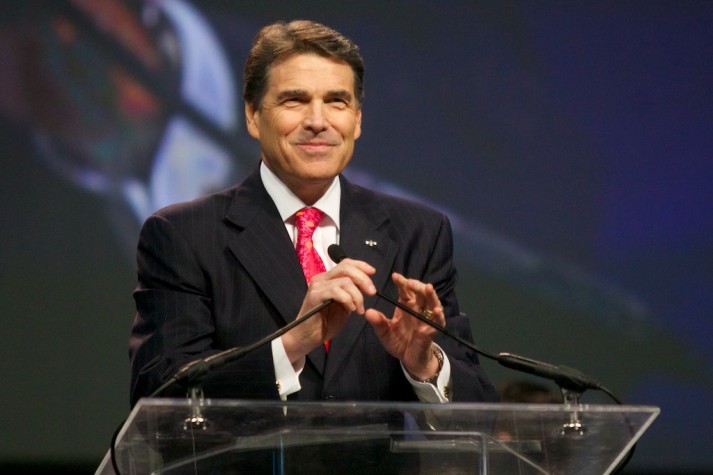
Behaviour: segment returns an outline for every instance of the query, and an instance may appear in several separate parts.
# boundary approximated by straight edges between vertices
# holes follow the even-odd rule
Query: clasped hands
[[[294,364],[315,348],[336,336],[343,328],[352,312],[362,316],[371,325],[386,351],[401,361],[406,370],[415,380],[427,380],[439,371],[439,363],[433,352],[433,338],[438,331],[397,307],[390,319],[378,310],[364,307],[364,296],[375,296],[377,291],[371,279],[377,270],[367,263],[347,258],[328,271],[314,276],[308,288],[299,315],[304,314],[330,298],[334,302],[316,315],[282,336],[283,345],[290,361]],[[426,309],[432,311],[432,320],[445,327],[445,315],[433,285],[407,278],[398,273],[393,273],[391,277],[397,288],[399,301],[415,311],[422,312]]]

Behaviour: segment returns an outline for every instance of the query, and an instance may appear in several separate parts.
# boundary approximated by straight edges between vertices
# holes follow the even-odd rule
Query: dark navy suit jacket
[[[225,191],[162,209],[144,222],[137,250],[138,286],[134,294],[137,310],[130,340],[132,406],[140,398],[149,395],[186,362],[237,346],[245,346],[260,339],[296,318],[306,291],[306,283],[292,243],[275,205],[264,188],[257,168],[242,184]],[[372,281],[381,292],[396,297],[397,293],[389,275],[395,271],[424,282],[433,283],[448,315],[446,326],[466,339],[472,338],[468,318],[460,313],[455,293],[456,273],[452,260],[452,232],[447,217],[423,205],[361,188],[340,177],[342,190],[339,243],[350,257],[368,262],[378,270]],[[333,399],[337,400],[408,401],[417,399],[397,360],[385,352],[368,323],[360,315],[353,314],[341,333],[332,340],[329,355],[321,346],[310,353],[300,379],[302,389],[290,398],[304,400]],[[202,385],[207,397],[278,399],[270,344],[206,377]],[[455,401],[477,401],[496,400],[495,391],[483,373],[476,356],[445,338],[436,338],[450,359],[452,376],[451,399]],[[366,304],[391,316],[394,306],[376,297],[367,299]],[[178,389],[167,395],[185,395],[185,390]]]

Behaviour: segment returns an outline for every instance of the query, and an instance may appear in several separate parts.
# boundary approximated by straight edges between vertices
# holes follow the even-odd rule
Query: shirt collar
[[[269,196],[271,197],[277,208],[282,220],[286,222],[289,219],[298,211],[308,205],[303,202],[266,166],[264,162],[260,163],[260,173],[261,179]],[[339,229],[339,216],[341,192],[340,181],[336,176],[333,181],[325,193],[312,207],[319,209],[321,211],[334,222],[335,226]]]

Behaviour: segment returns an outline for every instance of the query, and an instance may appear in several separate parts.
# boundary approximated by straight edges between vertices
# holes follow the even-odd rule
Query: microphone
[[[531,374],[554,381],[560,388],[580,393],[587,389],[603,390],[618,402],[617,398],[595,381],[587,377],[578,370],[564,366],[558,366],[509,353],[502,353],[496,354],[485,350],[462,338],[443,326],[427,318],[423,314],[408,307],[397,300],[388,296],[377,290],[376,295],[439,331],[441,333],[472,351],[489,359],[496,361],[501,365],[511,369]],[[329,256],[337,264],[348,257],[345,251],[338,244],[331,244],[328,249]]]
[[[587,389],[599,390],[603,388],[599,383],[589,378],[576,369],[564,366],[559,366],[535,360],[514,354],[502,352],[498,354],[497,361],[503,366],[512,369],[524,372],[552,380],[561,388],[580,393]]]
[[[285,326],[246,347],[237,347],[231,348],[205,358],[198,359],[190,362],[184,365],[167,381],[152,393],[150,397],[160,396],[164,391],[175,384],[181,384],[185,386],[192,386],[198,383],[208,373],[222,367],[231,362],[236,361],[267,344],[299,325],[333,303],[333,299],[328,299]]]

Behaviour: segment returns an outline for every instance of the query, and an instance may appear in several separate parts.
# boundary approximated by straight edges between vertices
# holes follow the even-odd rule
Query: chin
[[[306,179],[319,180],[325,180],[330,179],[338,175],[345,168],[346,164],[336,164],[332,162],[330,163],[313,163],[305,168],[303,175]]]

